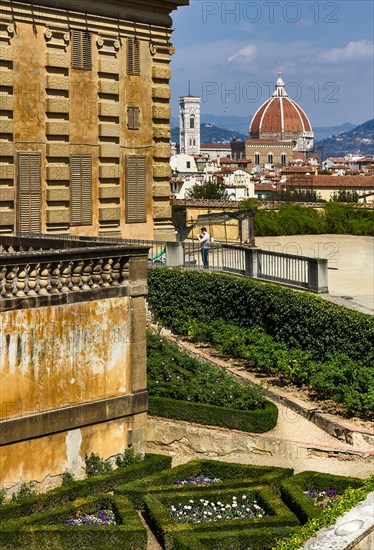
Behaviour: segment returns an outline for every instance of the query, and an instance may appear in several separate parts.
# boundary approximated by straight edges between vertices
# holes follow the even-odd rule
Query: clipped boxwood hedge
[[[317,505],[303,492],[312,489],[316,489],[325,490],[331,488],[336,489],[338,494],[342,495],[345,490],[349,487],[356,489],[362,486],[365,482],[364,480],[352,477],[346,477],[328,474],[306,471],[281,481],[281,495],[283,500],[299,519],[302,524],[311,519],[321,516],[323,510]]]
[[[129,501],[123,496],[109,496],[105,494],[97,494],[96,496],[79,499],[45,511],[33,514],[0,525],[0,548],[10,550],[25,548],[36,550],[46,549],[57,550],[71,549],[88,550],[111,550],[115,548],[121,548],[125,550],[145,550],[147,546],[147,533],[137,513]],[[66,524],[67,520],[83,514],[88,514],[96,512],[101,509],[112,509],[119,524],[111,526],[74,526]]]
[[[207,323],[221,318],[229,323],[242,327],[260,327],[277,341],[292,345],[296,340],[302,349],[310,351],[315,361],[325,361],[330,353],[341,353],[369,367],[374,363],[374,321],[373,317],[332,303],[310,293],[294,291],[280,286],[226,274],[170,269],[153,269],[148,272],[149,300],[153,312],[160,321],[177,333],[183,333],[186,321],[193,319]]]
[[[277,422],[278,414],[278,408],[272,403],[266,400],[264,409],[259,409],[247,411],[243,411],[210,405],[161,397],[155,397],[149,396],[149,413],[153,416],[189,421],[205,425],[216,426],[256,433],[264,433],[274,428]]]
[[[76,500],[77,499],[90,496],[97,493],[104,493],[112,491],[118,486],[130,481],[138,479],[171,467],[171,457],[153,454],[146,454],[143,461],[140,463],[117,469],[109,473],[90,477],[67,486],[63,486],[38,496],[33,496],[19,502],[10,502],[0,506],[0,524],[32,514],[43,512],[47,510]]]
[[[268,528],[262,527],[257,529],[235,530],[227,530],[223,532],[215,533],[205,533],[197,534],[193,533],[176,535],[174,538],[174,550],[226,550],[229,548],[235,548],[235,550],[248,550],[249,547],[252,550],[271,550],[276,541],[290,536],[298,529],[294,527],[276,527]]]
[[[252,531],[262,527],[267,528],[293,526],[299,525],[297,518],[285,505],[275,491],[269,487],[261,486],[252,487],[248,489],[234,489],[230,487],[220,488],[216,487],[203,487],[193,493],[194,498],[218,499],[223,502],[235,494],[239,501],[242,495],[250,493],[255,496],[268,515],[262,517],[226,520],[220,520],[208,522],[179,524],[173,520],[166,505],[187,504],[191,498],[191,492],[182,489],[176,494],[167,493],[160,495],[149,494],[144,498],[147,517],[157,536],[166,550],[173,550],[175,542],[175,536],[182,533],[192,532],[196,535],[206,532],[212,532],[216,534],[232,530]]]
[[[128,483],[116,489],[116,494],[124,494],[139,508],[144,508],[144,497],[148,494],[158,494],[167,493],[171,495],[179,493],[181,489],[195,494],[204,492],[209,486],[219,490],[226,487],[235,488],[249,487],[258,484],[279,488],[280,480],[293,474],[293,470],[289,468],[230,463],[204,459],[198,459],[178,466],[133,482]],[[175,481],[186,481],[189,477],[202,475],[208,479],[221,479],[213,485],[198,484],[192,485],[176,485]]]

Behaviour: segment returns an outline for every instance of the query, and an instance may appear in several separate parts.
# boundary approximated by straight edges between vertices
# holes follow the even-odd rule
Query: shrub
[[[0,506],[4,503],[6,499],[6,495],[7,493],[5,488],[0,488]]]
[[[133,448],[127,448],[129,449],[125,449],[123,453],[117,454],[115,457],[115,462],[118,467],[123,467],[134,464],[138,464],[142,462],[144,458],[141,454],[135,452]]]
[[[92,452],[89,458],[86,454],[85,461],[85,468],[87,477],[95,476],[96,475],[110,472],[113,469],[110,463],[100,458],[98,454]]]
[[[30,483],[21,482],[20,486],[12,495],[12,501],[18,502],[28,498],[35,495],[36,493],[36,489],[35,482],[28,482]]]
[[[75,481],[75,479],[74,475],[70,472],[66,470],[63,474],[62,477],[62,486],[68,486],[72,485]]]

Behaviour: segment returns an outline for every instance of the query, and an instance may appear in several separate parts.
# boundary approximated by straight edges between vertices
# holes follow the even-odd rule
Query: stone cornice
[[[86,17],[91,16],[96,16],[113,19],[117,21],[125,21],[148,25],[153,25],[162,27],[171,28],[172,24],[170,13],[180,6],[188,5],[189,0],[112,0],[108,1],[96,0],[34,0],[31,7],[29,3],[10,0],[2,0],[2,10],[9,11],[10,18],[16,21],[18,19],[27,20],[29,14],[34,22],[39,19],[41,13],[46,8],[51,16],[62,17],[57,12],[64,12],[65,17],[68,21],[71,16],[74,20],[75,14],[84,14]]]

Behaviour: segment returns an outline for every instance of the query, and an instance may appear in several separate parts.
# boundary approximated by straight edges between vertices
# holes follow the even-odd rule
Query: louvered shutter
[[[146,223],[146,157],[137,155],[127,155],[126,160],[127,173],[126,184],[126,223]]]
[[[72,68],[81,69],[90,69],[92,66],[92,38],[91,33],[77,30],[72,30]]]
[[[140,111],[138,107],[130,106],[128,108],[128,128],[131,130],[138,130],[139,128],[139,113]]]
[[[18,153],[18,173],[19,177],[18,198],[18,229],[23,232],[32,232],[39,233],[41,230],[41,158],[40,153],[35,152]]]
[[[92,225],[92,159],[91,155],[72,155],[70,159],[71,183],[71,225]]]
[[[128,75],[140,75],[140,49],[139,40],[136,38],[127,38],[127,69]]]

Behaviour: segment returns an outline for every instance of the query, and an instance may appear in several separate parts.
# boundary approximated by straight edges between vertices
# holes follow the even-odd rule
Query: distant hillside
[[[247,140],[247,136],[237,131],[220,128],[210,124],[203,123],[201,126],[201,143],[228,143],[234,138]],[[176,127],[172,129],[172,141],[179,143],[179,129],[180,128]]]
[[[236,136],[236,134],[248,136],[249,126],[252,119],[252,115],[242,117],[238,116],[215,115],[211,114],[201,114],[201,123],[210,124],[219,128],[223,128],[233,132]],[[315,142],[323,140],[332,136],[333,135],[337,135],[351,130],[355,128],[355,125],[349,122],[346,122],[340,125],[321,127],[313,127]],[[171,126],[176,133],[173,135],[177,135],[177,141],[179,141],[178,131],[174,129],[179,125],[179,119],[175,117],[171,117]]]
[[[315,142],[315,147],[320,149],[321,155],[323,159],[330,157],[340,157],[350,153],[365,156],[374,156],[374,118],[356,127],[349,131]]]

